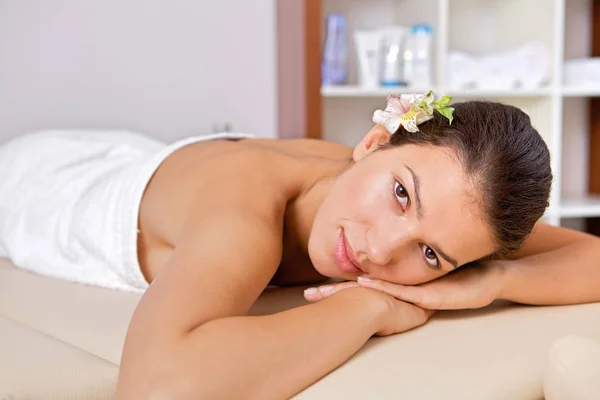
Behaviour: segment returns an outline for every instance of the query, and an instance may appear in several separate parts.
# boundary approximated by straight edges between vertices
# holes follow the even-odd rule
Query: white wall
[[[187,135],[211,132],[215,124],[231,123],[234,130],[248,132],[265,137],[275,137],[277,129],[276,72],[276,13],[275,0],[170,0],[114,0],[92,1],[68,0],[0,0],[0,143],[12,136],[36,129],[55,128],[129,128],[170,141]]]

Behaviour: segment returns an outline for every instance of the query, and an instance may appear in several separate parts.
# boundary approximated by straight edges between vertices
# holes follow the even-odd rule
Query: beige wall
[[[57,128],[124,128],[138,130],[166,140],[172,140],[187,135],[211,132],[215,124],[231,123],[234,130],[250,132],[265,137],[274,137],[277,131],[276,16],[275,0],[175,0],[169,1],[131,0],[82,1],[78,0],[0,0],[0,142],[10,137],[36,129]]]
[[[306,70],[304,48],[305,44],[304,7],[304,0],[277,0],[277,33],[278,107],[279,116],[278,125],[279,137],[286,138],[302,137],[306,135],[305,117],[306,113],[305,96],[306,86],[305,74]]]

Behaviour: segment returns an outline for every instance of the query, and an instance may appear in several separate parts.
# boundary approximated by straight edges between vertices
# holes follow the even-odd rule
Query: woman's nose
[[[396,256],[401,253],[413,241],[414,229],[410,224],[403,224],[403,226],[396,225],[393,229],[388,229],[384,226],[373,227],[366,232],[367,256],[371,263],[379,265],[386,265],[393,261]]]

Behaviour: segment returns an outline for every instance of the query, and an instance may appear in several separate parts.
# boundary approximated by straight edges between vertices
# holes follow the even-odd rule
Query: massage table
[[[544,377],[548,367],[548,354],[554,342],[566,335],[577,335],[600,340],[600,304],[552,307],[530,307],[498,301],[483,309],[439,312],[425,325],[405,333],[383,338],[373,338],[346,363],[297,395],[294,399],[450,399],[544,399]],[[141,295],[86,286],[36,275],[16,268],[7,260],[0,259],[0,399],[108,400],[114,398],[120,356],[129,320]],[[251,311],[252,315],[266,314],[303,304],[302,287],[266,290]],[[307,354],[299,363],[310,362],[311,355]]]

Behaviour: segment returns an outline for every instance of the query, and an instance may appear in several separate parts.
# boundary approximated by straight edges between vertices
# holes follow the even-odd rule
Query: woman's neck
[[[338,177],[348,169],[354,162],[350,159],[329,161],[323,165],[315,165],[314,162],[306,166],[316,172],[313,174],[304,175],[313,177],[305,182],[305,186],[301,189],[299,193],[288,205],[284,222],[286,232],[288,232],[288,238],[294,242],[296,248],[304,253],[308,253],[308,243],[313,223],[319,208],[323,200]]]

